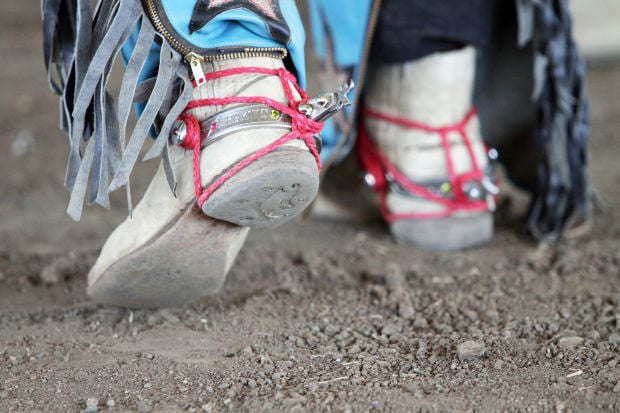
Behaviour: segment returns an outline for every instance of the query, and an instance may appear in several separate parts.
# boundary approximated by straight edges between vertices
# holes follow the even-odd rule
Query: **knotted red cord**
[[[360,123],[357,150],[361,162],[365,169],[374,179],[374,188],[379,192],[381,207],[385,220],[390,223],[398,220],[439,218],[450,216],[457,211],[487,211],[488,207],[486,201],[468,199],[462,188],[463,184],[472,180],[483,180],[484,174],[476,158],[472,143],[466,131],[466,126],[477,113],[473,107],[460,122],[442,127],[436,127],[386,114],[363,106],[361,111],[362,115],[393,123],[411,129],[416,129],[431,133],[439,134],[446,158],[449,179],[455,199],[448,199],[431,191],[426,188],[411,181],[387,160],[385,156],[377,150],[371,141],[364,126]],[[386,177],[389,173],[400,186],[411,193],[443,206],[445,210],[437,212],[418,213],[414,212],[395,214],[391,213],[387,207],[387,199],[388,186]],[[457,175],[452,155],[449,134],[455,132],[460,135],[471,160],[472,167],[469,172]]]
[[[181,147],[193,151],[193,162],[194,184],[197,201],[199,208],[224,183],[244,168],[288,142],[297,139],[302,140],[316,160],[319,171],[321,167],[321,159],[314,140],[314,136],[322,131],[323,123],[314,121],[298,111],[298,106],[308,101],[309,97],[297,83],[295,76],[283,68],[277,69],[270,69],[259,67],[247,67],[241,68],[227,69],[206,74],[206,80],[209,81],[228,76],[244,74],[261,74],[279,76],[287,99],[288,106],[266,97],[231,97],[198,99],[189,102],[179,119],[184,121],[187,127],[185,139],[180,143]],[[201,182],[200,169],[201,136],[200,125],[194,116],[187,112],[191,109],[204,106],[229,105],[238,103],[261,103],[291,117],[291,131],[267,146],[244,158],[220,176],[207,188],[203,190]],[[294,99],[293,87],[300,96],[299,100]]]

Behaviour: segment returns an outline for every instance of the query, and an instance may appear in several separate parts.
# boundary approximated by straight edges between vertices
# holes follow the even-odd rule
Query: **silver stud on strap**
[[[370,187],[374,187],[376,184],[376,180],[374,176],[370,173],[366,173],[364,176],[364,180],[367,186],[368,185]]]
[[[174,122],[171,129],[170,135],[170,139],[173,144],[178,145],[182,143],[185,139],[187,134],[187,127],[184,121],[179,119]]]

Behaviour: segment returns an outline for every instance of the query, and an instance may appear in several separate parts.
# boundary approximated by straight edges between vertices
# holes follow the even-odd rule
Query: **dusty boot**
[[[132,214],[109,237],[88,278],[88,294],[98,302],[131,307],[152,307],[181,305],[219,290],[248,233],[248,227],[272,227],[292,219],[312,201],[318,189],[318,159],[312,133],[298,134],[291,125],[291,118],[298,115],[291,100],[297,99],[303,92],[295,87],[287,72],[277,70],[283,67],[281,60],[266,58],[245,58],[204,64],[208,81],[194,89],[193,99],[171,132],[170,157],[177,179],[176,198],[170,191],[163,165],[159,169],[141,201]]]
[[[276,71],[283,68],[282,60],[266,58],[248,58],[250,59],[217,61],[206,64],[208,72],[218,73],[251,67],[260,67],[275,72],[270,74],[252,73],[229,74],[207,82],[204,86],[197,88],[194,102],[199,106],[186,112],[200,122],[203,152],[207,161],[201,163],[202,194],[197,196],[199,204],[206,215],[233,223],[256,228],[274,227],[294,218],[310,204],[318,192],[318,167],[320,160],[312,134],[301,137],[296,130],[291,131],[291,115],[268,104],[252,102],[246,103],[237,102],[227,105],[214,105],[208,100],[215,98],[239,100],[267,97],[274,100],[291,111],[295,101],[299,102],[301,90],[297,88],[292,80],[279,77]],[[304,121],[303,115],[295,111],[296,121]]]
[[[490,241],[493,231],[493,197],[497,190],[492,180],[487,152],[480,135],[480,127],[476,113],[472,106],[472,92],[475,68],[475,50],[469,47],[457,51],[435,54],[419,60],[402,64],[376,66],[371,73],[364,98],[363,123],[358,144],[358,152],[368,174],[368,180],[380,193],[384,217],[389,224],[393,235],[399,240],[430,249],[449,250],[472,247]]]

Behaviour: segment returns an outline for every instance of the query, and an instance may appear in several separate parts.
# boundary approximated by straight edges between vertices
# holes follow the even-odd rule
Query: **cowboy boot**
[[[493,231],[493,205],[496,188],[492,180],[487,151],[481,138],[478,118],[472,104],[475,67],[475,51],[471,46],[460,50],[434,54],[416,61],[391,65],[378,65],[372,68],[364,97],[363,120],[358,145],[358,153],[367,172],[367,179],[379,192],[384,217],[396,239],[432,250],[452,250],[472,247],[490,241]]]
[[[153,307],[181,305],[218,291],[248,233],[248,227],[271,227],[290,220],[311,202],[318,189],[318,168],[312,132],[301,136],[293,135],[292,117],[301,116],[299,122],[308,119],[291,108],[296,105],[288,100],[298,98],[302,92],[294,87],[294,80],[284,72],[282,60],[262,57],[225,60],[203,64],[208,78],[205,84],[196,86],[188,108],[173,129],[169,151],[172,165],[177,179],[176,196],[170,191],[162,164],[141,201],[130,216],[108,238],[98,259],[88,275],[88,294],[98,302],[131,307]],[[257,103],[268,97],[267,104]]]

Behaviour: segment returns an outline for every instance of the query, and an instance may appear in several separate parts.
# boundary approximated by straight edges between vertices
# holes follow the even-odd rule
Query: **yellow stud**
[[[445,182],[441,184],[440,189],[442,193],[447,193],[451,191],[452,187],[452,186],[449,182]]]

